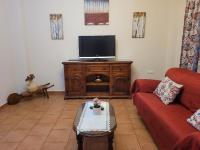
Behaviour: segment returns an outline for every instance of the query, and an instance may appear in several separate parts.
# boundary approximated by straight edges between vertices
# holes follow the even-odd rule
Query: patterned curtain
[[[185,18],[183,35],[182,48],[180,64],[180,67],[195,71],[196,72],[200,72],[200,0],[187,0],[186,8],[185,13]]]

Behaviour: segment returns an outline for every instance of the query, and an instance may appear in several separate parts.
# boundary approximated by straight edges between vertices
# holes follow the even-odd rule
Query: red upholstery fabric
[[[166,74],[169,78],[178,83],[184,86],[180,94],[177,98],[177,103],[173,103],[166,106],[160,100],[157,96],[152,93],[155,89],[159,83],[159,81],[145,80],[136,80],[132,86],[133,100],[137,108],[138,112],[141,116],[154,139],[160,149],[169,150],[173,149],[177,150],[200,149],[200,132],[199,132],[194,128],[186,121],[200,106],[200,74],[196,73],[183,69],[175,68],[167,70]],[[197,131],[199,134],[196,134]]]
[[[199,150],[200,148],[200,132],[197,132],[190,134],[182,139],[183,140],[179,140],[181,141],[177,143],[173,149],[174,150]]]
[[[168,105],[167,107],[161,102],[157,96],[151,93],[144,93],[140,92],[135,94],[135,103],[139,113],[142,117],[155,141],[158,145],[160,149],[172,149],[176,142],[180,140],[181,138],[186,136],[188,134],[197,130],[187,123],[186,119],[192,115],[190,111],[183,107],[179,104]]]
[[[193,72],[185,69],[176,68],[172,68],[167,71],[166,76],[167,76],[174,81],[180,84],[184,85],[181,93],[179,97],[179,101],[186,107],[191,111],[194,112],[198,109],[200,108],[200,74],[198,73]]]
[[[132,93],[141,92],[150,92],[152,93],[156,88],[160,82],[160,80],[155,80],[141,79],[137,79],[139,80],[135,80],[135,83],[134,81],[131,87],[131,91]]]

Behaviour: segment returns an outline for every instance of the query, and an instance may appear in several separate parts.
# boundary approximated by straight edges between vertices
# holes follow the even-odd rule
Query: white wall
[[[186,0],[179,0],[173,1],[175,0],[171,0],[169,1],[169,5],[168,12],[169,10],[168,17],[168,26],[167,35],[166,58],[166,69],[172,67],[179,67],[180,61],[181,50],[182,40],[183,30],[184,20],[185,8],[186,4]]]
[[[55,84],[54,90],[64,90],[63,71],[62,61],[78,57],[78,41],[77,37],[80,35],[94,35],[115,34],[117,41],[117,58],[130,60],[134,61],[132,68],[133,72],[133,79],[140,78],[152,78],[159,79],[163,76],[166,69],[170,67],[179,65],[180,50],[183,26],[185,4],[185,0],[170,1],[162,0],[128,0],[124,1],[118,0],[110,0],[110,25],[106,26],[84,26],[84,17],[83,0],[72,0],[74,1],[59,0],[0,0],[0,48],[0,71],[1,75],[0,82],[0,105],[4,104],[8,95],[13,92],[20,92],[24,90],[25,84],[24,79],[28,73],[34,73],[38,83],[51,82]],[[134,11],[147,11],[145,39],[131,39],[132,25],[132,17]],[[63,13],[64,28],[64,40],[57,41],[51,40],[50,34],[49,13]]]
[[[23,9],[26,41],[28,57],[28,61],[30,72],[34,73],[39,84],[40,83],[51,82],[55,84],[54,90],[64,90],[63,71],[63,67],[61,62],[70,59],[78,57],[78,41],[77,37],[80,35],[94,35],[115,34],[117,41],[117,59],[125,59],[134,61],[133,66],[133,78],[153,78],[160,79],[168,67],[176,65],[176,59],[179,59],[179,51],[182,27],[182,22],[184,14],[183,8],[185,3],[180,0],[175,2],[171,0],[170,1],[162,0],[128,0],[124,1],[120,0],[110,0],[110,24],[107,26],[84,26],[84,15],[83,0],[75,0],[71,1],[61,0],[27,0],[23,2]],[[143,39],[131,39],[132,25],[132,17],[134,11],[147,11],[146,29],[145,38]],[[49,13],[63,13],[64,33],[64,40],[57,41],[51,40],[50,34]],[[176,54],[174,57],[174,49]]]
[[[27,66],[26,68],[26,66],[25,51],[23,39],[24,39],[22,30],[21,9],[21,5],[19,0],[0,0],[0,19],[1,17],[0,24],[0,57],[0,72],[1,76],[0,81],[0,106],[6,103],[7,97],[10,93],[17,92],[19,92],[18,93],[22,91],[24,87],[24,80],[26,73]]]

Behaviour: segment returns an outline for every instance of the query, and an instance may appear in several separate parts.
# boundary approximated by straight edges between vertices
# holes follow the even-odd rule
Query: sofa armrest
[[[156,80],[144,79],[138,79],[134,81],[131,87],[131,92],[134,93],[139,92],[143,92],[152,93],[156,88],[160,82],[160,80]]]
[[[200,133],[198,132],[194,132],[190,134],[182,139],[176,143],[173,149],[174,150],[199,150],[200,148]]]

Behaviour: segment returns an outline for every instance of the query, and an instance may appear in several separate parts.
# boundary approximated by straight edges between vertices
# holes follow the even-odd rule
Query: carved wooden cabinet
[[[131,71],[131,67],[132,61],[108,61],[98,62],[90,61],[92,62],[86,61],[68,61],[62,63],[64,66],[65,91],[65,99],[72,98],[87,98],[98,97],[103,98],[101,97],[110,98],[126,98],[130,97],[130,93]]]
[[[85,66],[78,64],[71,64],[73,65],[69,65],[64,67],[65,77],[65,86],[67,94],[71,96],[84,95],[85,91],[85,77],[84,73],[85,69],[83,67]]]

